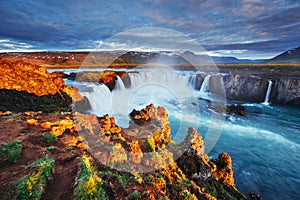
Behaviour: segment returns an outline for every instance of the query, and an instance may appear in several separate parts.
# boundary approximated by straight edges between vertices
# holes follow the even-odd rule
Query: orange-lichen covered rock
[[[49,94],[53,95],[58,92],[62,87],[64,85],[64,81],[61,77],[52,75],[46,71],[46,68],[36,65],[28,63],[21,61],[11,62],[0,58],[0,89],[5,89],[22,91],[26,91],[29,93],[33,93],[38,96],[41,96]]]
[[[173,163],[173,156],[172,152],[171,152],[166,149],[161,149],[161,150],[153,152],[148,153],[147,156],[144,157],[144,163],[149,167],[155,169],[159,169],[169,165],[171,163]]]
[[[118,76],[121,78],[125,85],[125,86],[129,86],[130,84],[130,79],[127,72],[111,71],[105,71],[101,72],[81,72],[74,74],[70,75],[70,79],[74,80],[75,79],[77,80],[75,81],[89,82],[102,83],[106,85],[111,91],[115,88],[117,77]]]
[[[129,114],[131,119],[129,129],[136,132],[129,134],[134,137],[138,137],[141,147],[144,152],[154,151],[158,149],[162,149],[171,142],[170,126],[168,120],[168,115],[166,111],[163,107],[155,107],[152,103],[140,111],[134,110]]]
[[[72,133],[74,132],[75,128],[73,121],[74,120],[69,119],[65,119],[67,120],[62,120],[57,122],[52,125],[54,126],[51,126],[51,130],[52,134],[56,136],[56,137],[60,136],[67,130],[68,130]]]
[[[129,157],[130,161],[134,163],[135,164],[140,164],[141,162],[142,156],[143,158],[143,153],[138,142],[139,141],[132,141],[129,145],[129,152],[130,150]]]
[[[76,112],[75,114],[74,112],[74,118],[76,129],[77,131],[81,133],[85,131],[83,130],[87,130],[90,135],[93,135],[100,134],[101,129],[100,128],[99,122],[95,114],[81,114]]]
[[[127,155],[126,150],[122,147],[121,143],[119,143],[115,144],[112,148],[112,150],[111,150],[109,155],[110,159],[109,160],[111,164],[122,163],[125,161],[127,161]]]
[[[235,189],[234,184],[231,159],[228,154],[222,153],[217,160],[210,160],[208,156],[204,154],[204,149],[203,140],[200,134],[193,128],[189,129],[183,144],[188,146],[182,156],[174,161],[174,155],[166,145],[169,143],[174,144],[171,140],[168,134],[170,134],[169,126],[165,109],[151,105],[138,112],[134,116],[140,115],[142,119],[148,121],[148,124],[138,125],[134,121],[139,117],[133,117],[128,128],[122,128],[116,125],[114,118],[107,115],[100,117],[96,117],[95,115],[75,113],[72,119],[67,117],[60,121],[37,123],[42,127],[50,130],[59,137],[62,142],[68,146],[86,149],[99,161],[104,165],[123,171],[131,172],[135,177],[138,188],[146,187],[148,192],[143,192],[143,198],[153,198],[158,199],[162,197],[172,200],[175,195],[179,199],[207,199],[212,200],[221,198],[244,199],[246,198]],[[139,172],[145,173],[150,172],[151,175],[143,174],[139,174]],[[147,149],[150,145],[152,149]],[[135,185],[130,183],[130,187]],[[218,191],[217,196],[215,191]]]
[[[190,153],[195,154],[200,157],[204,155],[204,142],[202,136],[198,133],[196,129],[192,128],[189,128],[188,131],[188,133],[185,139],[185,143],[190,145],[188,151]]]
[[[192,191],[197,194],[198,198],[200,195],[201,199],[213,200],[217,200],[216,198],[208,193],[205,193],[205,189],[198,186],[194,181],[192,181],[188,182],[192,185]]]
[[[50,113],[58,111],[70,111],[73,102],[75,110],[82,112],[89,109],[90,105],[87,99],[81,96],[76,89],[65,85],[60,73],[48,73],[45,67],[20,61],[13,62],[0,58],[0,111],[5,111],[9,110],[14,112],[37,111],[41,111],[46,113]]]
[[[28,119],[27,122],[29,125],[34,125],[34,126],[38,125],[38,121],[35,119]]]
[[[170,164],[162,169],[162,174],[164,174],[167,178],[170,183],[173,184],[183,182],[181,181],[186,180],[186,176],[185,175],[182,171],[178,166],[176,162],[174,162]]]
[[[217,180],[221,180],[226,184],[230,186],[234,186],[234,180],[232,166],[232,162],[231,157],[226,153],[224,152],[218,156],[218,159],[213,162],[216,164],[216,169],[212,170],[213,175],[214,175]]]

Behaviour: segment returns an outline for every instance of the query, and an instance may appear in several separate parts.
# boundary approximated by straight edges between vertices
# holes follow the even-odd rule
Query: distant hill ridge
[[[165,51],[146,52],[138,51],[127,51],[123,50],[117,51],[104,51],[98,52],[102,55],[96,57],[98,58],[88,57],[88,56],[90,52],[34,52],[4,53],[0,53],[0,57],[6,58],[21,59],[29,61],[33,61],[33,63],[38,64],[56,65],[73,66],[80,65],[87,58],[89,58],[89,62],[92,64],[100,64],[104,65],[110,63],[113,59],[115,63],[130,63],[141,64],[160,60],[161,63],[186,64],[190,61],[209,63],[213,61],[216,63],[264,63],[264,62],[271,63],[300,63],[300,46],[289,50],[278,55],[273,58],[269,59],[239,59],[235,57],[231,56],[210,56],[206,54],[196,54],[190,51],[177,51],[179,52]]]
[[[300,47],[296,48],[294,48],[287,51],[269,60],[269,62],[291,62],[295,63],[296,62],[300,62]]]

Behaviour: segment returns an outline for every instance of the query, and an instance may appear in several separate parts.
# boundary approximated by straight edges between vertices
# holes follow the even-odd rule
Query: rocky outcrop
[[[128,128],[122,128],[115,124],[115,119],[106,115],[97,119],[96,115],[75,114],[75,123],[76,129],[93,156],[95,158],[103,164],[121,171],[127,171],[142,179],[138,182],[149,190],[148,194],[154,198],[158,199],[162,197],[169,199],[186,199],[186,197],[194,199],[246,199],[246,197],[237,190],[234,184],[232,165],[231,157],[227,154],[223,152],[216,160],[211,160],[204,153],[204,142],[201,136],[194,128],[190,128],[184,141],[177,145],[171,139],[170,129],[167,111],[162,107],[156,107],[151,104],[140,110],[135,110],[130,113],[131,120]],[[176,150],[184,148],[184,151]],[[177,155],[179,151],[182,155]]]
[[[279,79],[277,80],[273,80],[273,86],[271,91],[270,100],[271,103],[279,104],[283,104],[300,105],[300,80],[294,79]]]
[[[228,105],[224,104],[214,104],[216,105],[212,105],[212,109],[217,112],[219,113],[234,114],[242,116],[245,116],[246,114],[245,107],[239,104],[235,105],[235,104]]]
[[[126,87],[130,87],[131,83],[130,78],[127,72],[119,71],[104,71],[102,72],[79,72],[77,73],[73,72],[68,75],[69,74],[64,74],[64,78],[66,78],[70,80],[75,80],[81,82],[86,82],[101,83],[106,85],[110,90],[111,91],[115,88],[117,79],[117,76],[119,76],[123,82],[125,86]]]
[[[58,111],[71,111],[72,105],[77,108],[77,111],[84,111],[90,108],[88,100],[80,95],[76,89],[65,85],[60,73],[49,73],[43,67],[21,61],[11,62],[4,59],[0,59],[0,110],[5,111],[9,110],[14,112],[35,111],[41,111],[47,113]]]
[[[224,90],[226,93],[226,98],[228,99],[241,101],[248,102],[255,102],[259,103],[264,101],[265,96],[268,85],[268,81],[266,79],[262,79],[258,77],[249,76],[245,76],[238,74],[234,75],[214,75],[210,77],[209,86],[209,91],[212,93],[221,95],[224,94]]]

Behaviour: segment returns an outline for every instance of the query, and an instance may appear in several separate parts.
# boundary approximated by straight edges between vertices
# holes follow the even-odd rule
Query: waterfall
[[[87,97],[89,101],[91,106],[92,112],[98,115],[98,116],[102,116],[107,113],[110,113],[109,106],[107,105],[111,105],[111,97],[110,99],[111,93],[108,87],[104,84],[94,84],[89,86],[93,87],[92,88],[92,92],[87,92],[81,93],[82,95]]]
[[[196,84],[197,74],[192,74],[189,78],[189,82],[190,86],[194,89],[196,88]]]
[[[188,85],[192,85],[186,79],[183,75],[173,71],[165,71],[160,71],[141,72],[137,73],[129,73],[129,75],[131,82],[131,88],[132,90],[148,85],[159,85],[166,88],[174,93],[178,93],[179,96],[184,96],[188,95],[187,93],[187,89],[191,90],[190,86]],[[194,80],[195,78],[196,80],[196,74],[195,76]]]
[[[126,89],[122,79],[118,76],[117,77],[117,78],[114,90],[125,90]]]
[[[89,99],[91,106],[91,112],[96,114],[97,116],[101,116],[108,114],[115,117],[119,124],[125,127],[127,126],[129,120],[128,113],[135,109],[141,109],[146,105],[152,103],[166,108],[170,115],[179,117],[180,119],[182,112],[187,112],[182,110],[187,101],[194,102],[198,102],[194,92],[185,76],[175,71],[169,70],[161,70],[157,70],[134,72],[128,72],[131,82],[131,88],[126,88],[121,78],[117,76],[115,88],[112,92],[105,84],[90,84],[91,92],[81,92],[81,94]],[[192,103],[188,103],[188,105],[193,105]],[[199,107],[194,106],[196,110]],[[185,102],[185,104],[181,103]]]
[[[209,80],[211,76],[212,75],[207,75],[204,79],[200,89],[200,93],[203,94],[210,92],[209,91]]]
[[[269,102],[270,100],[270,95],[272,87],[272,83],[273,84],[271,80],[268,80],[268,86],[266,94],[265,99],[263,103],[267,105],[271,102]]]
[[[204,79],[200,88],[200,90],[198,94],[198,95],[200,98],[210,100],[211,98],[211,96],[209,92],[209,83],[211,75],[207,75]]]

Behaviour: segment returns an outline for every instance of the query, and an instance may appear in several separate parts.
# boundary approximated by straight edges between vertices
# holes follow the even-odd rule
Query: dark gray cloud
[[[242,58],[251,57],[271,57],[290,48],[300,46],[299,34],[300,30],[300,2],[295,0],[231,0],[227,1],[207,0],[187,0],[183,1],[165,0],[116,1],[94,0],[90,1],[72,0],[63,1],[53,0],[49,1],[43,0],[39,1],[29,0],[25,1],[19,0],[1,1],[0,10],[0,51],[27,50],[64,50],[93,49],[101,42],[120,32],[143,27],[159,27],[166,28],[181,32],[203,45],[212,55],[230,55]],[[166,36],[165,42],[169,44],[172,39],[177,43],[176,38]],[[153,44],[159,41],[162,46],[164,41],[153,37]]]

